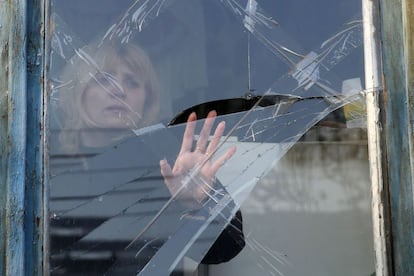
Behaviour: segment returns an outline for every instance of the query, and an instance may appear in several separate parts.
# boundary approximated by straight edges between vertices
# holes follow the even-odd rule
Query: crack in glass
[[[51,37],[52,55],[49,76],[51,117],[49,146],[50,150],[50,266],[52,275],[75,275],[81,273],[104,275],[159,275],[193,273],[200,264],[226,264],[242,251],[257,268],[256,272],[268,275],[300,275],[306,265],[299,251],[292,248],[296,239],[287,235],[281,244],[287,248],[274,248],[254,234],[261,230],[242,219],[242,214],[272,214],[277,218],[283,215],[279,210],[301,212],[309,204],[317,206],[304,186],[297,191],[273,182],[277,169],[286,163],[287,153],[303,144],[319,142],[310,136],[320,129],[329,128],[341,133],[348,129],[363,129],[365,125],[364,94],[379,91],[379,87],[363,87],[363,68],[356,68],[349,78],[342,77],[341,64],[362,54],[362,19],[358,16],[348,20],[333,35],[325,36],[317,46],[300,45],[303,39],[290,32],[285,18],[268,15],[283,8],[281,3],[271,4],[272,11],[266,1],[215,0],[207,3],[202,1],[127,0],[119,2],[118,17],[106,19],[105,8],[113,7],[115,2],[103,1],[101,12],[86,5],[52,2],[52,19],[54,27]],[[207,43],[215,38],[209,31],[211,10],[217,12],[230,27],[218,25],[217,37],[221,28],[234,28],[234,38],[242,41],[237,59],[213,60],[220,50]],[[221,73],[228,74],[244,84],[228,92],[215,91],[214,80],[221,82]],[[85,7],[84,14],[94,15],[104,26],[90,26],[88,32],[77,19],[78,7]],[[335,203],[326,199],[330,186],[322,182],[315,197],[337,208],[350,208],[351,203]],[[364,202],[367,191],[357,185],[344,185],[352,192],[357,204]],[[335,141],[316,132],[319,141]],[[262,226],[265,232],[273,230],[270,224]],[[228,79],[223,87],[231,87],[232,79]],[[349,200],[344,196],[337,196],[339,202]],[[219,47],[228,43],[215,39]],[[132,53],[139,53],[139,58],[127,56]],[[261,198],[272,201],[259,203]],[[244,62],[245,68],[241,70],[239,64]],[[272,66],[280,67],[272,72]]]

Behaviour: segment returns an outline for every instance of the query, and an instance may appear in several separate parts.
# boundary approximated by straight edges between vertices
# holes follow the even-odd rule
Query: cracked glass
[[[365,94],[380,91],[380,87],[366,87],[364,58],[363,19],[360,0],[333,1],[227,0],[50,0],[50,32],[48,136],[49,151],[48,252],[50,275],[371,275],[374,271],[374,263],[366,125]]]

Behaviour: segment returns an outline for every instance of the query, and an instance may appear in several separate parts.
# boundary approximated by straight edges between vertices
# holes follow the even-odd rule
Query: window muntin
[[[351,265],[339,262],[349,251],[364,255],[363,262],[352,258],[352,269],[346,273],[364,274],[373,271],[368,239],[370,234],[369,187],[364,122],[363,94],[373,88],[365,87],[363,78],[362,21],[359,1],[343,1],[339,3],[296,1],[290,4],[267,1],[176,1],[78,1],[52,2],[53,31],[51,68],[50,113],[50,223],[51,243],[50,258],[52,274],[76,272],[126,274],[166,272],[195,269],[222,231],[231,231],[230,221],[239,219],[235,212],[242,209],[245,249],[231,262],[238,263],[246,259],[255,264],[248,269],[267,272],[271,275],[298,275],[305,271],[319,273],[343,271]],[[197,169],[186,172],[188,184],[202,187],[208,195],[200,200],[182,198],[181,189],[177,196],[165,189],[158,161],[165,159],[173,165],[181,145],[186,119],[194,109],[200,117],[205,117],[212,108],[218,112],[216,123],[226,121],[226,130],[213,160],[235,145],[237,152],[219,169],[214,188],[199,175]],[[61,111],[70,104],[85,105],[86,96],[75,96],[79,87],[89,91],[97,88],[117,99],[117,103],[103,112],[115,122],[97,129],[96,125],[107,123],[102,114],[93,114],[95,101],[88,102],[89,109]],[[149,74],[147,68],[129,66],[129,60],[111,59],[107,52],[135,50],[137,44],[150,62],[153,72]],[[130,85],[159,91],[157,112],[140,105],[138,98],[119,101],[128,93],[139,92],[140,88],[130,89]],[[213,275],[237,270],[231,263],[212,267]],[[88,127],[67,120],[72,111],[72,118],[82,114],[90,120]],[[351,247],[346,250],[324,245],[345,236],[339,243]],[[310,252],[319,246],[327,250],[311,257]],[[349,226],[360,222],[366,223],[360,232]],[[319,237],[310,241],[297,239],[306,235]],[[130,132],[118,127],[120,121],[135,132]],[[359,239],[365,240],[363,246],[354,243]],[[151,76],[156,76],[156,84],[151,85]],[[89,139],[79,144],[80,135]],[[139,72],[133,81],[127,76]],[[240,242],[236,226],[235,242]],[[313,11],[320,11],[324,16],[316,16]],[[114,68],[129,68],[126,73]],[[201,120],[195,133],[200,133]],[[336,151],[344,151],[338,159]],[[350,170],[355,178],[347,178]],[[334,164],[332,171],[325,168]],[[283,184],[277,177],[284,176]]]

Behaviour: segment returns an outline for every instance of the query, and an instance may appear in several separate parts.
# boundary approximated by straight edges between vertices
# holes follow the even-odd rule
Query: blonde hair
[[[148,56],[140,47],[130,44],[106,43],[105,45],[95,46],[88,46],[76,51],[76,55],[70,60],[64,69],[60,79],[61,84],[59,88],[54,91],[53,97],[56,103],[54,112],[60,129],[59,140],[62,147],[69,151],[78,149],[81,145],[80,130],[90,128],[96,127],[87,114],[82,101],[83,94],[94,75],[118,61],[125,63],[137,76],[144,85],[146,93],[143,116],[139,123],[138,127],[143,127],[152,124],[158,119],[160,100],[160,94],[158,81],[152,64]]]

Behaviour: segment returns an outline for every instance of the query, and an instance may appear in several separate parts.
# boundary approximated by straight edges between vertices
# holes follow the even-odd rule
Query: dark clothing
[[[201,263],[206,264],[217,264],[229,261],[234,257],[244,248],[245,244],[243,230],[242,215],[240,210],[239,210],[229,224],[220,235],[204,257]]]
[[[181,266],[176,264],[178,256],[182,254],[204,264],[216,264],[228,261],[239,253],[244,246],[241,211],[240,213],[220,182],[215,187],[223,192],[213,200],[209,198],[202,202],[196,202],[190,209],[178,199],[172,200],[160,174],[158,162],[164,156],[168,157],[174,150],[173,146],[157,143],[156,135],[134,137],[107,149],[101,149],[97,152],[90,149],[83,149],[81,153],[77,153],[70,156],[52,155],[51,162],[50,238],[51,248],[51,275],[134,275],[141,270],[153,267],[165,269],[175,264],[177,270]],[[215,201],[226,200],[223,208]],[[159,215],[158,219],[151,223],[152,217]],[[59,156],[67,163],[58,162]]]

